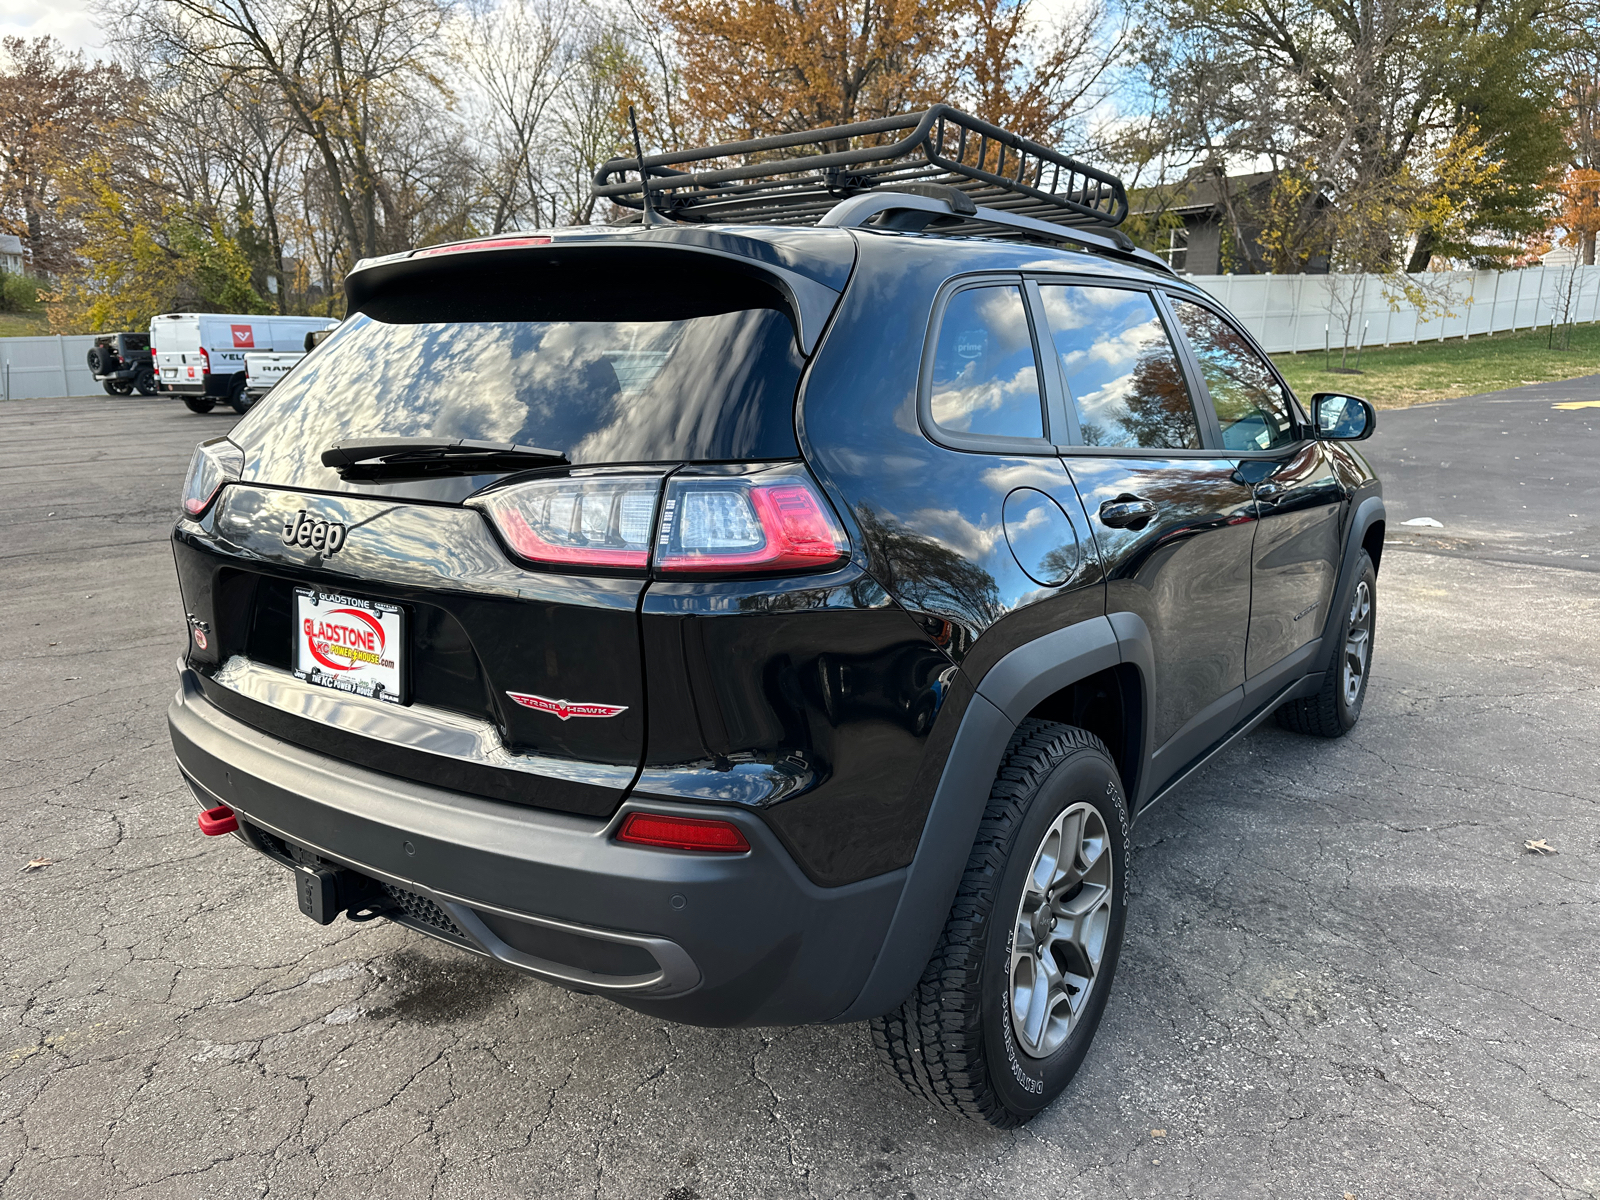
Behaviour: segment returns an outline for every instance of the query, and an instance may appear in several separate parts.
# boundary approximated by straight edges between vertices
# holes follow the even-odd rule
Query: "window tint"
[[[1149,294],[1134,290],[1080,286],[1042,285],[1046,317],[1086,445],[1178,449],[1200,448],[1201,443],[1195,410],[1173,346]]]
[[[772,309],[752,309],[674,321],[492,321],[391,324],[360,313],[346,320],[324,345],[258,406],[266,416],[243,431],[259,454],[258,468],[291,477],[296,464],[318,462],[321,450],[345,437],[413,436],[474,439],[549,447],[563,452],[575,464],[648,461],[778,458],[796,455],[793,418],[794,399],[803,365],[788,317]]]
[[[1039,382],[1032,340],[1019,286],[993,286],[968,289],[953,296],[942,318],[935,350],[931,402],[932,416],[937,425],[954,432],[1021,438],[1043,438],[1044,428]]]
[[[1175,301],[1176,312],[1198,361],[1221,426],[1224,447],[1231,450],[1263,450],[1289,444],[1297,438],[1289,399],[1264,360],[1238,330],[1210,310],[1191,302]]]

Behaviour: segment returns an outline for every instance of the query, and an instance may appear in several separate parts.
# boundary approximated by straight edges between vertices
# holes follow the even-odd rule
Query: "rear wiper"
[[[322,451],[321,460],[324,466],[336,468],[343,479],[375,479],[381,477],[422,477],[440,475],[462,475],[531,469],[540,466],[568,465],[569,459],[560,451],[531,446],[464,439],[451,440],[417,437],[346,439]]]

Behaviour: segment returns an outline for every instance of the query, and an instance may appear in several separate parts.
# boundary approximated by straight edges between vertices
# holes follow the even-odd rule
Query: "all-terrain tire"
[[[202,396],[185,396],[182,401],[190,411],[199,414],[205,414],[211,412],[217,402],[213,398]]]
[[[873,1040],[907,1090],[950,1111],[1000,1127],[1020,1125],[1044,1109],[1064,1089],[1081,1064],[1101,1018],[1118,959],[1126,918],[1128,846],[1128,814],[1116,765],[1101,740],[1081,729],[1029,718],[1019,725],[1002,761],[946,926],[915,990],[900,1007],[870,1022]],[[1110,855],[1109,914],[1097,971],[1066,1038],[1045,1057],[1032,1057],[1018,1038],[1012,1019],[1013,949],[1024,889],[1058,817],[1086,804],[1097,812],[1106,838],[1101,854]]]
[[[157,390],[156,380],[153,370],[149,368],[144,368],[136,376],[134,380],[134,387],[141,396],[150,396],[155,394]]]
[[[1275,718],[1280,727],[1293,732],[1328,738],[1339,738],[1355,726],[1361,714],[1371,669],[1376,619],[1376,572],[1370,556],[1363,549],[1357,562],[1350,607],[1344,614],[1343,636],[1316,695],[1289,701],[1277,709]]]

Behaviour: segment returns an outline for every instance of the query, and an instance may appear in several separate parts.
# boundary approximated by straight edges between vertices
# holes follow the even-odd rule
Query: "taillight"
[[[787,466],[760,470],[748,475],[673,475],[668,479],[658,521],[656,508],[663,475],[637,472],[572,475],[517,483],[482,493],[467,502],[485,512],[516,557],[536,564],[642,570],[652,565],[664,574],[812,571],[835,565],[849,554],[849,539],[826,502],[801,469]]]
[[[595,475],[533,480],[489,492],[470,502],[488,515],[513,552],[527,561],[544,564],[641,569],[647,566],[661,475]]]
[[[211,369],[209,359],[209,354],[207,348],[201,347],[199,353],[201,357],[203,369],[205,373],[209,374]]]
[[[218,438],[198,445],[193,456],[185,483],[182,502],[185,513],[191,517],[198,517],[207,510],[224,484],[241,478],[244,458],[243,451],[224,438]]]
[[[741,853],[750,851],[750,845],[741,830],[730,821],[672,816],[634,811],[626,816],[616,835],[617,842],[679,850],[726,853]]]
[[[827,504],[807,478],[791,469],[748,476],[703,477],[675,476],[669,481],[657,544],[656,567],[669,573],[815,569],[841,561],[848,553],[848,538]]]

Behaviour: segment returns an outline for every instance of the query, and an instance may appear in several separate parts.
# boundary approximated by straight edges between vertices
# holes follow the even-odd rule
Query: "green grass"
[[[48,335],[53,332],[44,313],[0,313],[0,337]]]
[[[1318,391],[1341,391],[1362,396],[1380,408],[1393,408],[1600,373],[1600,324],[1582,324],[1572,328],[1569,350],[1549,349],[1549,328],[1411,345],[1370,348],[1363,353],[1359,375],[1325,371],[1322,351],[1273,355],[1275,362],[1295,392],[1305,400]],[[1340,363],[1337,349],[1329,359],[1335,368]],[[1352,350],[1347,363],[1356,361]]]

